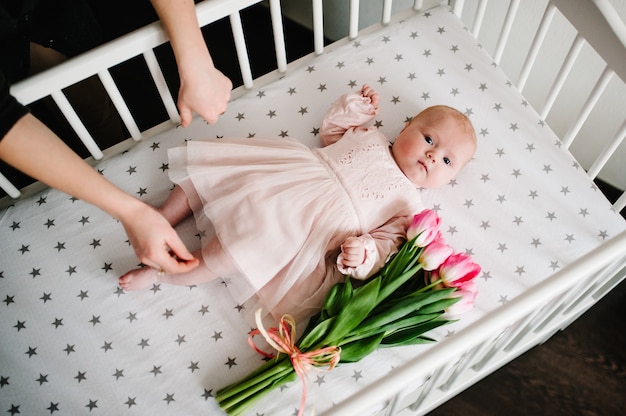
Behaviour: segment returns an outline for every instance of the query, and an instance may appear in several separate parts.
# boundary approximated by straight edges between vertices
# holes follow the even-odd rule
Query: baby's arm
[[[372,120],[378,111],[378,104],[380,100],[378,93],[368,85],[364,85],[358,93],[352,93],[343,95],[332,104],[323,121],[320,131],[320,138],[323,146],[331,144],[339,140],[348,129],[360,126]]]
[[[398,246],[405,238],[405,231],[411,218],[405,217],[398,217],[389,221],[379,228],[367,234],[362,235],[358,237],[349,237],[341,247],[341,252],[337,259],[337,265],[338,269],[341,273],[357,279],[367,279],[380,269],[392,253],[396,251]]]

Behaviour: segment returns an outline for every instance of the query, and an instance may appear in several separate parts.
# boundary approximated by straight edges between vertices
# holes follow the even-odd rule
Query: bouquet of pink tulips
[[[481,269],[467,254],[457,253],[443,241],[439,227],[440,219],[433,210],[425,210],[415,216],[407,231],[407,240],[393,257],[367,282],[355,288],[349,278],[331,289],[320,312],[311,318],[301,338],[296,341],[291,337],[295,332],[295,324],[290,316],[281,318],[278,328],[264,329],[258,319],[259,328],[250,335],[262,334],[270,345],[278,351],[277,355],[265,353],[255,348],[259,352],[273,359],[242,380],[218,391],[216,398],[221,407],[231,415],[239,415],[248,409],[260,398],[271,390],[300,376],[303,386],[300,415],[303,411],[306,399],[304,373],[313,367],[331,369],[339,363],[356,362],[380,347],[386,347],[435,342],[424,333],[450,322],[448,318],[472,307],[477,289],[473,281]]]

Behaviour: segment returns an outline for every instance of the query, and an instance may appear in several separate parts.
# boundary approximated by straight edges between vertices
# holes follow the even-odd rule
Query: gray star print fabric
[[[340,95],[369,84],[379,92],[382,101],[374,123],[389,138],[395,137],[408,119],[427,106],[447,103],[468,115],[475,127],[479,142],[476,155],[459,176],[441,188],[422,192],[426,207],[438,210],[445,239],[458,251],[469,253],[482,266],[476,307],[457,322],[431,333],[435,339],[446,338],[504,304],[624,229],[626,225],[547,126],[449,10],[443,7],[405,19],[355,41],[348,41],[317,58],[301,62],[301,67],[271,84],[258,87],[231,103],[219,123],[210,126],[197,119],[190,128],[171,130],[143,142],[131,150],[96,166],[108,179],[150,204],[160,205],[169,192],[167,149],[191,140],[221,137],[282,137],[300,140],[309,146],[317,146],[319,126],[328,106]],[[117,277],[138,264],[121,225],[98,209],[49,189],[0,212],[0,413],[11,415],[142,415],[221,414],[213,398],[215,390],[239,379],[263,363],[262,357],[248,346],[247,333],[255,326],[248,318],[251,306],[235,304],[224,280],[192,288],[157,285],[143,292],[125,293],[117,287]],[[379,350],[358,363],[340,366],[331,372],[311,372],[307,378],[307,406],[320,412],[434,345]],[[301,385],[299,380],[269,394],[250,415],[292,415],[300,405]],[[204,230],[198,231],[191,220],[177,228],[190,249],[198,248]]]

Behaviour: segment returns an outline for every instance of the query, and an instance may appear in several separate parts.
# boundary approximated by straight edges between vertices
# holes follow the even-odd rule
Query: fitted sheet
[[[189,128],[176,128],[144,141],[127,152],[96,166],[108,179],[149,204],[159,205],[169,193],[167,149],[191,140],[225,137],[282,137],[300,140],[311,147],[319,145],[317,132],[327,107],[341,94],[359,89],[364,82],[375,87],[381,96],[380,111],[374,123],[392,140],[407,120],[426,106],[447,103],[470,116],[479,140],[476,156],[456,178],[442,188],[422,192],[426,207],[438,210],[445,239],[459,251],[467,252],[482,266],[476,307],[457,322],[432,332],[436,339],[447,337],[507,302],[625,228],[625,223],[543,121],[449,10],[444,6],[410,17],[330,51],[267,86],[256,88],[231,103],[217,125],[208,125],[197,118]],[[0,212],[0,308],[2,312],[0,350],[0,411],[10,414],[221,414],[212,393],[257,368],[264,360],[247,345],[247,334],[255,324],[249,320],[250,305],[237,305],[223,280],[189,288],[160,285],[142,292],[125,293],[117,287],[117,277],[139,264],[120,224],[98,209],[54,190],[47,190]],[[430,347],[424,345],[379,350],[358,363],[341,365],[331,372],[312,372],[307,376],[308,408],[320,412]],[[295,381],[264,398],[251,414],[292,415],[300,404],[301,384]],[[199,237],[191,219],[177,227],[190,249],[199,248]]]

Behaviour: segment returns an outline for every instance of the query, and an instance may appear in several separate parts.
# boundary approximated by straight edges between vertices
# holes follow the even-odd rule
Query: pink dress
[[[404,231],[411,216],[422,209],[419,191],[400,171],[391,154],[389,141],[375,128],[359,127],[374,118],[375,112],[368,99],[356,94],[349,94],[337,100],[326,115],[320,133],[322,148],[310,149],[301,143],[284,139],[221,139],[210,141],[190,141],[184,146],[169,150],[170,178],[182,187],[190,201],[199,230],[214,229],[217,238],[203,243],[203,256],[207,266],[227,280],[237,301],[244,302],[256,294],[265,310],[277,317],[287,312],[301,320],[319,310],[329,287],[345,278],[338,270],[337,262],[341,244],[350,236],[360,237],[366,244],[366,263],[355,269],[341,271],[359,278],[366,278],[380,268],[404,237]],[[229,259],[236,267],[236,271],[223,270],[223,266]]]

